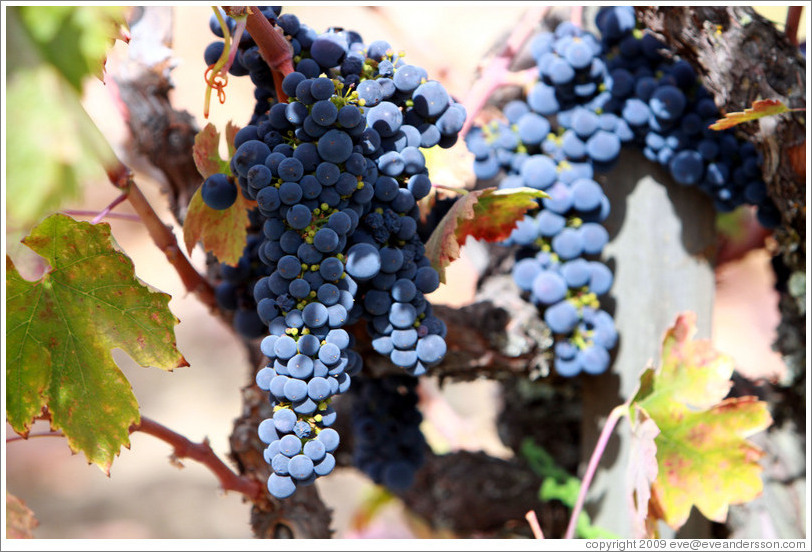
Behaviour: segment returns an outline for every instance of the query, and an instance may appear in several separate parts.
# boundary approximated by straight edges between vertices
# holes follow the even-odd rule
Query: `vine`
[[[222,53],[205,69],[204,116],[208,117],[212,89],[224,104],[226,86],[244,70],[255,84],[255,109],[242,128],[230,124],[224,131],[228,157],[219,156],[220,135],[213,124],[196,133],[180,169],[161,159],[173,140],[138,114],[138,93],[152,109],[177,117],[168,100],[168,72],[147,68],[161,86],[105,75],[134,136],[154,134],[145,153],[171,183],[167,200],[183,229],[187,255],[137,184],[134,171],[115,154],[79,103],[81,79],[99,73],[112,39],[136,36],[120,30],[124,10],[69,8],[62,15],[35,6],[10,8],[9,47],[27,54],[11,63],[9,105],[26,105],[25,94],[48,82],[65,106],[55,121],[60,137],[80,144],[67,162],[26,134],[9,153],[10,213],[28,233],[22,243],[50,266],[37,281],[25,280],[7,256],[6,403],[8,424],[17,433],[5,443],[55,435],[106,473],[133,431],[149,434],[172,446],[172,464],[186,457],[207,467],[226,491],[236,491],[252,503],[252,525],[257,537],[330,537],[330,510],[311,483],[319,476],[355,465],[384,487],[382,503],[396,497],[423,521],[422,529],[461,535],[603,538],[608,534],[583,513],[590,487],[621,417],[632,430],[633,480],[622,496],[630,503],[631,535],[657,538],[665,526],[679,531],[693,505],[708,519],[724,523],[730,507],[756,500],[764,486],[759,460],[765,453],[748,438],[772,425],[766,402],[750,395],[729,397],[734,363],[705,340],[694,340],[696,316],[683,311],[665,332],[658,367],[640,370],[637,389],[608,415],[580,480],[576,463],[550,464],[530,447],[509,460],[464,451],[436,454],[421,438],[417,405],[440,398],[414,388],[426,372],[445,381],[487,379],[526,386],[523,391],[571,401],[580,389],[569,377],[591,377],[610,368],[618,335],[599,302],[610,287],[565,283],[562,298],[548,298],[536,275],[577,257],[560,248],[555,234],[521,237],[559,196],[576,158],[558,159],[547,176],[541,148],[545,139],[559,149],[570,127],[565,109],[555,109],[556,124],[535,143],[525,136],[506,147],[504,139],[521,128],[504,101],[493,101],[498,89],[518,91],[523,101],[539,87],[561,84],[539,65],[526,68],[539,26],[549,27],[550,7],[530,9],[482,69],[461,103],[388,42],[368,42],[339,26],[320,34],[279,6],[214,7],[211,25],[223,34]],[[106,219],[137,221],[180,278],[184,289],[240,334],[251,358],[251,383],[242,390],[244,408],[231,437],[233,468],[204,441],[197,443],[144,415],[126,377],[111,358],[111,349],[120,347],[140,365],[168,371],[189,366],[174,338],[178,318],[169,309],[170,296],[146,286],[114,239]],[[629,24],[628,10],[611,12],[621,27],[644,23],[686,58],[726,112],[722,125],[759,119],[753,142],[762,149],[776,140],[769,130],[796,136],[806,109],[798,93],[779,86],[773,100],[735,102],[743,96],[720,82],[726,66],[674,25],[693,10],[639,8]],[[805,256],[803,199],[794,176],[778,160],[799,143],[794,139],[764,155],[765,198],[775,200],[782,255],[797,273]],[[424,297],[446,282],[445,268],[459,257],[468,236],[489,245],[476,301],[462,308],[429,305]],[[120,194],[101,210],[67,209],[52,214],[73,184],[100,168]],[[428,180],[445,157],[423,155],[429,147],[451,148],[461,138],[478,157],[464,189]],[[590,206],[562,215],[567,233],[596,230],[606,218]],[[10,536],[32,536],[34,513],[9,494]],[[562,19],[575,44],[588,39],[581,25],[591,11],[575,6]],[[46,34],[49,21],[94,46],[81,53]],[[797,47],[799,9],[787,11],[786,41]],[[200,243],[208,253],[205,275],[191,264],[191,251]],[[362,367],[354,409],[341,396]],[[526,284],[518,274],[531,260],[546,263]],[[22,174],[33,173],[31,195],[37,202],[23,202]],[[774,34],[774,28],[747,12],[755,25],[746,31]],[[15,108],[13,128],[40,124]],[[556,305],[568,305],[578,320],[563,325]],[[585,253],[597,265],[610,236]],[[29,433],[35,419],[50,422],[49,433]],[[607,355],[586,361],[570,358],[599,348]],[[35,150],[52,171],[39,171],[30,161]],[[725,9],[695,8],[715,22]],[[26,64],[38,69],[40,81],[27,81]],[[492,174],[482,168],[487,155],[497,160]],[[287,183],[298,187],[299,196],[282,196]],[[318,166],[334,166],[336,177],[318,173]],[[599,151],[589,163],[612,165]],[[114,212],[126,200],[136,214]],[[603,52],[616,47],[604,33]],[[371,442],[388,448],[376,458]],[[488,480],[482,490],[463,482]],[[519,400],[504,411],[524,409]],[[733,467],[718,474],[719,461]],[[775,49],[788,51],[777,37]]]

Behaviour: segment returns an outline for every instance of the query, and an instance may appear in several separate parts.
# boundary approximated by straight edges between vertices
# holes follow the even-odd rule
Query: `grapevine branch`
[[[263,492],[262,486],[257,480],[236,474],[214,453],[207,439],[200,443],[194,443],[185,437],[150,419],[142,416],[140,423],[131,426],[130,432],[139,431],[151,435],[168,443],[173,447],[173,458],[190,458],[201,463],[212,471],[218,478],[222,487],[226,491],[233,491],[240,492],[253,501],[259,500]]]
[[[204,304],[213,308],[216,304],[212,285],[194,268],[178,246],[175,236],[169,227],[163,223],[136,184],[131,170],[117,159],[115,166],[107,168],[108,177],[113,185],[122,190],[143,222],[155,244],[166,256],[169,262],[176,270],[187,290],[196,294]]]
[[[786,18],[785,33],[790,42],[795,46],[798,46],[798,31],[801,15],[803,10],[803,6],[789,6],[788,9]]]

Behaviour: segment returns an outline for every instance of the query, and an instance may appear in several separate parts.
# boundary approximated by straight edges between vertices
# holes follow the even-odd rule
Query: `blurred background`
[[[123,450],[108,477],[78,454],[73,456],[62,438],[44,438],[7,442],[5,470],[8,491],[25,501],[41,522],[33,534],[39,538],[250,538],[249,507],[236,493],[223,494],[211,472],[190,460],[180,469],[169,462],[170,446],[152,437],[135,432],[129,450]],[[240,340],[192,296],[187,296],[177,275],[138,222],[109,218],[113,234],[122,249],[133,259],[139,278],[172,296],[170,308],[181,321],[176,330],[178,347],[191,365],[171,373],[136,365],[122,351],[114,351],[114,358],[131,383],[143,414],[197,442],[207,438],[217,455],[227,459],[232,422],[241,410],[240,388],[249,383],[248,357]],[[333,26],[359,31],[367,43],[381,38],[407,53],[407,62],[422,66],[460,100],[466,97],[483,56],[525,15],[528,7],[507,4],[431,5],[430,10],[410,3],[375,6],[285,7],[318,32]],[[715,347],[735,358],[738,370],[748,378],[780,379],[784,369],[780,357],[770,349],[779,319],[768,252],[760,248],[718,270],[713,332]],[[424,405],[426,437],[438,452],[458,449],[481,450],[502,458],[512,453],[497,438],[494,419],[499,409],[498,384],[487,381],[439,386],[436,381],[426,380],[432,399]],[[376,495],[376,487],[353,469],[341,469],[316,483],[325,502],[334,510],[333,526],[336,538],[402,538],[436,536],[405,515],[396,500],[387,504],[374,519],[362,522],[364,512]],[[211,11],[208,6],[173,7],[173,105],[191,112],[200,128],[206,124],[203,116],[204,74],[203,50],[214,38],[207,27]],[[109,91],[100,82],[87,82],[85,107],[125,161],[126,129]],[[248,79],[230,79],[225,106],[213,101],[209,120],[222,130],[228,120],[244,125],[253,110],[253,87]],[[432,302],[461,306],[471,300],[476,285],[474,264],[464,248],[463,257],[449,268],[448,282],[431,297]],[[116,198],[118,192],[106,181],[86,182],[82,200],[64,208],[100,211]],[[7,228],[7,249],[25,277],[34,278],[43,267],[19,242],[25,229]],[[174,222],[159,184],[143,172],[135,178],[165,223]],[[771,7],[761,10],[768,18],[783,23],[785,8]],[[205,256],[199,247],[192,253],[193,264],[204,271]],[[47,424],[37,422],[31,434],[47,432]],[[455,177],[473,182],[473,175],[457,171]],[[125,202],[115,212],[132,213]],[[180,228],[174,230],[182,244]],[[15,436],[6,425],[6,436]]]

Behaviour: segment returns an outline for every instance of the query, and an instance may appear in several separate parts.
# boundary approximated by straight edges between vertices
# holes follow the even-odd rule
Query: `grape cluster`
[[[352,348],[353,340],[345,327],[364,319],[376,350],[412,376],[422,375],[445,356],[445,324],[434,316],[425,296],[439,286],[439,276],[425,256],[425,247],[417,234],[418,202],[432,190],[421,148],[452,146],[465,120],[465,110],[451,98],[439,82],[430,80],[423,68],[408,64],[383,40],[365,45],[356,32],[333,29],[318,35],[292,15],[269,9],[262,13],[282,31],[293,47],[295,71],[285,76],[280,87],[289,98],[288,102],[273,102],[273,83],[264,79],[267,67],[252,63],[255,47],[250,37],[240,43],[238,58],[258,88],[257,103],[252,120],[235,135],[229,175],[214,175],[211,179],[227,180],[248,199],[255,200],[262,218],[262,241],[254,249],[269,273],[255,282],[252,292],[257,314],[267,332],[260,347],[270,363],[256,374],[257,386],[268,392],[275,414],[260,424],[258,437],[268,445],[264,455],[273,470],[268,482],[269,493],[278,498],[291,497],[298,485],[306,485],[333,470],[339,435],[330,427],[335,419],[331,398],[350,389],[350,378],[361,370],[362,360]]]
[[[756,205],[758,221],[769,229],[780,223],[778,211],[768,196],[761,174],[761,160],[752,143],[739,141],[732,130],[717,131],[707,128],[721,117],[712,96],[698,81],[696,73],[687,61],[669,59],[667,46],[651,35],[636,29],[633,7],[601,8],[595,21],[602,33],[608,74],[606,90],[595,101],[595,107],[621,116],[634,130],[633,144],[641,149],[647,158],[666,167],[676,182],[686,186],[696,186],[711,196],[717,211],[728,212],[743,204]]]
[[[269,267],[259,260],[259,250],[263,242],[262,236],[256,233],[248,235],[242,255],[235,267],[224,263],[219,264],[221,279],[215,287],[215,298],[220,309],[234,312],[233,327],[240,335],[247,339],[253,339],[262,337],[267,333],[267,328],[257,313],[256,301],[253,295],[254,288],[257,281],[270,273]]]
[[[352,421],[354,445],[354,465],[366,474],[376,483],[383,485],[393,491],[402,491],[411,487],[416,472],[423,464],[426,441],[419,427],[423,417],[417,408],[418,398],[416,390],[417,380],[406,376],[390,376],[377,379],[358,377],[354,379],[351,393],[353,397]]]
[[[471,130],[465,141],[474,156],[473,171],[480,180],[500,178],[500,188],[527,187],[546,191],[551,197],[539,201],[539,211],[522,219],[505,244],[520,245],[512,274],[517,286],[542,310],[544,319],[557,338],[554,349],[556,372],[567,377],[582,372],[597,374],[606,370],[618,338],[611,315],[600,309],[600,297],[609,291],[614,280],[611,272],[599,259],[609,237],[602,224],[611,209],[597,175],[613,169],[624,146],[640,147],[646,157],[665,166],[681,185],[695,185],[711,195],[718,210],[726,212],[744,203],[757,204],[759,220],[767,227],[776,225],[779,214],[767,196],[764,183],[760,177],[760,160],[751,144],[738,142],[731,132],[716,132],[706,128],[720,117],[714,103],[687,62],[667,60],[663,55],[664,44],[637,30],[633,7],[604,7],[598,11],[596,23],[602,35],[600,39],[569,22],[560,23],[554,32],[542,32],[533,37],[528,46],[539,76],[524,98],[508,102],[501,111],[505,118]]]

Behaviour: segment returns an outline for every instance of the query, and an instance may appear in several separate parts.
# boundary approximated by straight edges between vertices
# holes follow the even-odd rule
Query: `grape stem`
[[[785,28],[785,34],[793,46],[798,46],[798,30],[803,7],[804,6],[789,6],[787,12]]]
[[[126,213],[117,213],[107,212],[103,217],[110,219],[116,219],[125,220],[133,222],[141,222],[141,219],[137,215]],[[100,215],[100,212],[91,210],[80,210],[66,209],[62,211],[65,214],[73,217],[82,216],[94,217],[94,219]]]
[[[529,510],[525,517],[529,524],[534,535],[535,539],[545,539],[543,532],[541,528],[536,514],[534,510]]]
[[[246,27],[252,38],[257,45],[262,56],[273,72],[274,81],[279,102],[287,102],[288,97],[281,88],[281,82],[284,77],[294,71],[292,60],[292,49],[290,44],[281,33],[274,29],[256,6],[249,6],[247,13]],[[224,7],[228,14],[230,8]]]
[[[139,431],[153,436],[164,441],[173,446],[173,461],[183,458],[190,458],[199,462],[210,469],[218,478],[224,491],[236,491],[243,494],[254,502],[261,498],[263,491],[262,485],[257,480],[236,474],[214,453],[207,438],[201,443],[194,443],[184,436],[149,418],[142,416],[140,422],[130,426],[129,433]],[[23,440],[33,437],[65,437],[63,433],[57,430],[45,433],[13,437],[6,440],[7,443],[12,441]],[[43,413],[37,416],[37,420],[51,421],[50,411],[44,409]]]
[[[195,293],[202,302],[211,308],[216,308],[216,303],[213,287],[206,279],[202,277],[183,253],[170,227],[163,223],[136,184],[131,170],[119,160],[115,158],[115,165],[111,167],[105,167],[108,177],[112,184],[122,191],[122,195],[127,198],[146,227],[153,241],[166,256],[168,261],[176,270],[187,291]]]
[[[223,490],[240,492],[250,499],[255,502],[261,498],[263,490],[261,483],[254,479],[239,475],[233,471],[214,453],[207,439],[200,443],[194,443],[185,437],[150,419],[142,416],[140,423],[130,426],[130,432],[139,431],[151,435],[172,445],[173,449],[172,459],[190,458],[199,462],[211,470],[219,480]]]
[[[614,408],[610,413],[601,432],[597,443],[590,458],[579,492],[577,499],[570,517],[564,538],[567,539],[572,539],[576,530],[577,520],[580,514],[584,504],[587,492],[597,469],[598,464],[605,450],[616,424],[621,417],[628,415],[629,405],[625,403]]]
[[[94,217],[91,223],[95,225],[102,221],[105,216],[109,215],[113,208],[123,202],[127,199],[127,193],[122,193],[115,199],[106,207]]]
[[[8,443],[27,440],[32,438],[53,437],[64,437],[64,434],[60,431],[51,431],[40,433],[30,434],[26,436],[18,435],[11,437],[7,438],[5,442]]]
[[[474,123],[475,117],[483,108],[490,97],[496,89],[510,82],[510,74],[509,67],[527,40],[535,30],[537,22],[543,18],[549,10],[549,6],[543,6],[528,11],[516,25],[500,53],[492,58],[487,65],[481,72],[479,77],[473,84],[463,103],[467,113],[467,117],[459,135],[463,139]]]

